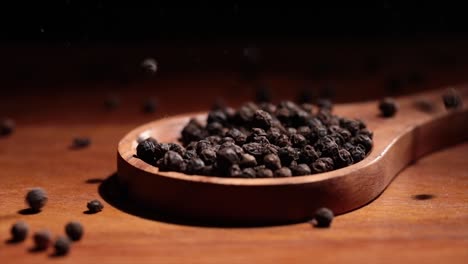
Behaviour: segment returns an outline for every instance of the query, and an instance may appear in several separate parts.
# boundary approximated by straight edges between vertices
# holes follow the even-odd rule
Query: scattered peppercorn
[[[312,221],[313,221],[314,226],[319,227],[329,227],[331,224],[333,220],[334,216],[333,212],[330,209],[326,208],[320,208],[315,212],[314,217]]]
[[[45,250],[51,245],[52,241],[52,236],[49,230],[41,230],[34,233],[33,238],[36,250]]]
[[[144,101],[143,106],[143,112],[148,113],[154,113],[156,111],[158,104],[156,100],[152,98],[148,98],[148,99]]]
[[[25,240],[28,234],[29,230],[29,226],[23,221],[17,221],[11,228],[12,241],[16,242],[20,242]]]
[[[75,138],[74,138],[72,143],[72,147],[76,149],[88,147],[91,143],[91,139],[87,137],[77,137]]]
[[[116,108],[120,105],[120,98],[116,95],[110,95],[105,99],[104,104],[105,108],[109,110],[112,110]]]
[[[141,141],[137,147],[137,157],[152,165],[156,166],[162,171],[174,171],[190,174],[225,177],[260,178],[301,176],[329,171],[351,165],[365,158],[372,148],[372,133],[363,121],[336,116],[332,112],[331,101],[323,101],[317,113],[313,113],[311,104],[298,105],[290,101],[283,101],[276,105],[264,101],[258,104],[247,102],[235,110],[224,105],[217,106],[208,113],[205,124],[195,119],[190,119],[181,132],[181,145],[174,143],[158,143],[154,138]]]
[[[87,207],[90,213],[96,213],[102,211],[104,207],[102,203],[98,200],[94,199],[96,200],[92,200],[87,203]]]
[[[26,196],[26,201],[30,208],[35,211],[40,211],[46,204],[48,200],[48,198],[46,192],[41,188],[36,188],[29,190]]]
[[[463,105],[462,99],[458,92],[455,89],[451,88],[447,90],[446,90],[443,95],[442,98],[446,109],[457,109],[462,107]]]
[[[83,235],[83,227],[79,222],[73,221],[68,223],[67,223],[65,227],[65,231],[68,237],[73,241],[77,241],[81,239]]]
[[[59,236],[55,241],[54,245],[55,253],[58,256],[62,256],[67,255],[70,249],[70,241],[67,237],[63,236]]]
[[[383,117],[390,117],[394,116],[398,109],[398,106],[395,100],[387,97],[388,98],[384,98],[379,104],[379,109]]]
[[[5,136],[10,134],[14,131],[15,127],[15,122],[11,119],[5,118],[0,121],[0,136]]]

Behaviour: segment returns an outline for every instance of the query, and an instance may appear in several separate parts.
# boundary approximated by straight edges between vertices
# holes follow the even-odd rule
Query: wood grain
[[[177,105],[176,97],[162,91],[163,109],[155,115],[143,115],[140,110],[141,98],[151,93],[136,94],[130,89],[121,92],[125,100],[121,108],[111,113],[102,109],[102,100],[112,87],[93,92],[78,92],[73,96],[66,92],[46,95],[36,92],[23,96],[2,98],[1,112],[15,119],[18,125],[14,134],[0,140],[0,263],[46,263],[50,262],[77,263],[285,263],[337,262],[356,263],[465,263],[468,258],[468,166],[466,159],[468,152],[467,142],[422,158],[399,174],[384,193],[370,204],[336,218],[330,229],[316,229],[305,223],[291,225],[251,228],[233,228],[203,227],[183,224],[175,219],[154,220],[142,214],[131,214],[127,209],[103,199],[98,192],[101,182],[116,172],[115,158],[116,144],[128,131],[141,124],[166,115],[196,110],[207,107],[183,98],[184,109]],[[63,234],[64,225],[71,220],[80,220],[85,227],[84,239],[74,245],[70,255],[63,258],[50,258],[51,251],[40,253],[30,253],[31,239],[21,244],[8,244],[10,225],[21,219],[26,220],[33,231],[47,227],[55,234]],[[24,193],[33,186],[42,186],[49,193],[49,202],[41,213],[34,215],[23,215],[18,212],[25,208]],[[88,149],[69,150],[72,137],[79,135],[91,136],[93,143]],[[100,198],[105,204],[104,212],[94,215],[84,214],[87,200]],[[237,101],[249,95],[246,89]]]

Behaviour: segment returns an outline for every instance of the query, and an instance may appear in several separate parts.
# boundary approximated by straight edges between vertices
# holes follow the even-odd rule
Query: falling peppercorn
[[[450,88],[445,91],[442,97],[444,104],[445,108],[448,109],[458,109],[462,107],[463,106],[463,102],[461,97],[457,91],[456,89]]]
[[[398,109],[398,105],[394,99],[390,98],[384,98],[379,104],[379,108],[380,112],[383,117],[390,117],[394,116]]]
[[[14,131],[15,127],[15,122],[11,119],[6,118],[1,120],[0,121],[0,136],[4,136],[9,135]]]

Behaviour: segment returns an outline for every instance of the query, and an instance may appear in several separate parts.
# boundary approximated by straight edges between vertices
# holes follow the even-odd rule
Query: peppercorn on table
[[[0,113],[15,121],[16,125],[11,135],[0,137],[0,243],[0,263],[46,263],[56,261],[71,263],[271,263],[345,262],[350,263],[393,263],[402,261],[408,263],[465,263],[468,258],[468,165],[466,161],[468,146],[466,142],[429,154],[403,170],[379,197],[361,208],[335,217],[329,228],[315,228],[308,222],[278,226],[228,226],[206,225],[163,214],[141,210],[124,200],[119,200],[119,193],[112,186],[116,171],[116,143],[129,131],[137,126],[159,118],[183,113],[208,110],[218,95],[224,97],[227,103],[234,106],[252,98],[252,87],[236,80],[231,74],[187,75],[182,78],[168,75],[156,81],[128,84],[104,83],[72,86],[68,92],[60,92],[63,87],[47,88],[25,94],[10,92],[0,99]],[[35,250],[32,236],[36,231],[49,230],[54,241],[58,236],[66,236],[66,225],[71,222],[80,222],[85,232],[78,241],[71,243],[68,254],[62,256],[55,254],[52,247],[44,251]],[[273,100],[294,99],[298,91],[281,87],[298,87],[300,82],[292,76],[274,74],[264,76],[264,82],[271,84]],[[48,201],[39,213],[28,210],[24,199],[27,191],[35,187],[42,187],[47,193]],[[428,76],[426,89],[439,87],[461,79],[459,71]],[[25,221],[30,229],[26,241],[17,243],[11,240],[10,227],[19,220]],[[102,211],[89,213],[87,203],[96,199],[103,203]],[[336,89],[337,98],[353,98],[353,91]],[[147,111],[146,98],[158,97],[158,104]],[[87,145],[77,148],[73,141],[78,138],[90,138]],[[360,83],[364,91],[370,91],[375,81]],[[109,109],[109,94],[120,96]],[[342,85],[357,86],[352,80],[343,80]],[[66,245],[60,244],[59,250],[66,250]],[[369,95],[376,96],[379,92],[372,91]],[[222,91],[216,87],[228,87]]]

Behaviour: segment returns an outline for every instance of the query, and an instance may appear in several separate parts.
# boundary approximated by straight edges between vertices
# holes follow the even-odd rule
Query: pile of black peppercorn
[[[348,166],[364,159],[373,146],[372,133],[362,121],[333,115],[331,104],[320,104],[317,109],[310,104],[296,104],[290,101],[283,101],[276,105],[269,103],[246,103],[236,110],[223,106],[215,108],[209,112],[205,125],[192,118],[181,132],[181,144],[171,143],[162,143],[153,138],[149,138],[140,142],[136,150],[137,157],[150,164],[156,166],[162,171],[173,171],[191,174],[226,177],[247,178],[261,178],[284,177],[307,175],[325,172]]]

